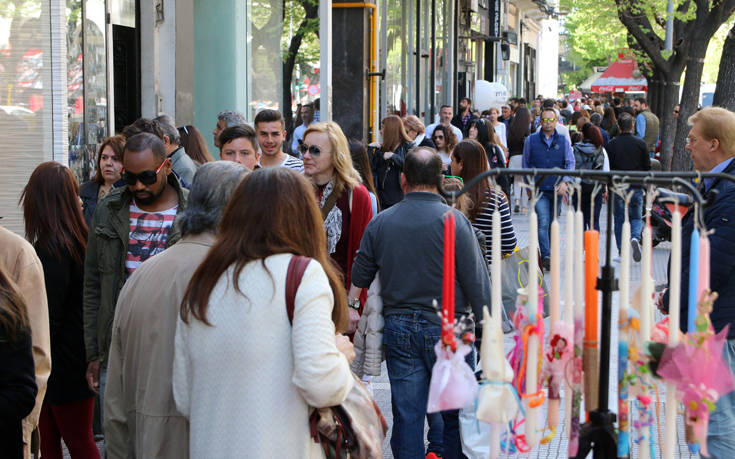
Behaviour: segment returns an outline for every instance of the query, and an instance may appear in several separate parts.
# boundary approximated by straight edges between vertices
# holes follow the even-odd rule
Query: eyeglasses
[[[444,136],[442,135],[437,135],[432,138],[437,139],[439,139],[443,140],[444,138]]]
[[[134,185],[139,181],[144,185],[148,186],[156,183],[157,179],[157,174],[159,173],[166,161],[164,160],[158,167],[155,171],[150,170],[146,170],[137,174],[129,172],[123,170],[121,177],[126,184],[130,186]]]
[[[321,154],[321,150],[318,146],[314,145],[309,146],[303,143],[301,143],[299,147],[301,154],[304,155],[308,152],[311,156],[318,156]]]
[[[552,122],[556,120],[555,118],[542,118],[541,121],[544,122]]]

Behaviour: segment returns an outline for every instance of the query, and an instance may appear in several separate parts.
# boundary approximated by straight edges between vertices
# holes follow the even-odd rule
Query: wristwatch
[[[347,302],[349,307],[354,309],[359,310],[360,306],[360,302],[359,298],[348,298]]]

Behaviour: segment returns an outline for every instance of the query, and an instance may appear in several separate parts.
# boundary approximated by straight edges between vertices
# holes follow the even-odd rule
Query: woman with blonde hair
[[[351,287],[350,276],[353,262],[366,227],[373,215],[371,199],[368,190],[361,182],[360,175],[354,167],[348,141],[340,127],[334,121],[311,124],[304,133],[304,139],[300,147],[304,163],[304,173],[314,186],[327,237],[327,249],[330,256],[340,269],[345,287]],[[351,321],[349,331],[354,331],[359,315],[355,311],[361,312],[361,303],[358,297],[361,289],[350,288],[350,315]]]
[[[372,159],[372,167],[375,175],[375,179],[380,201],[380,207],[384,210],[395,204],[403,199],[403,192],[400,185],[400,175],[402,171],[406,153],[415,145],[411,140],[405,129],[401,118],[395,115],[390,115],[383,119],[381,130],[382,143]]]

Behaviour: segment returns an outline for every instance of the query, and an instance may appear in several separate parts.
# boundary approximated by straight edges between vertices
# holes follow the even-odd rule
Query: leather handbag
[[[309,417],[310,432],[314,441],[321,445],[328,459],[364,458],[382,459],[382,447],[388,428],[387,423],[369,391],[356,376],[352,373],[355,380],[352,389],[342,404],[326,408],[314,408]],[[291,258],[286,277],[286,304],[289,321],[293,324],[295,297],[305,270],[311,260],[310,258],[296,255]]]

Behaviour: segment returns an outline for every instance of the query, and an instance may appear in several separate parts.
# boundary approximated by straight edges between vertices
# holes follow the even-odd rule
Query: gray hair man
[[[219,134],[225,129],[233,126],[246,124],[245,116],[241,112],[234,110],[224,110],[219,113],[217,117],[218,118],[216,126],[212,133],[214,137],[214,145],[221,149],[221,145],[219,141]]]
[[[195,172],[196,174],[197,167],[193,160],[186,153],[184,148],[180,144],[180,135],[173,118],[168,115],[164,114],[155,118],[164,134],[163,141],[167,156],[172,160],[172,169],[187,187],[192,183]]]
[[[112,457],[160,457],[160,445],[166,445],[166,457],[189,457],[188,421],[176,410],[171,383],[172,377],[175,333],[180,304],[192,275],[215,241],[217,227],[232,194],[249,170],[240,164],[227,161],[205,163],[195,174],[187,207],[175,220],[182,233],[182,239],[172,247],[143,263],[127,281],[120,293],[114,319],[108,367],[108,375],[104,409],[105,434],[108,454]]]

